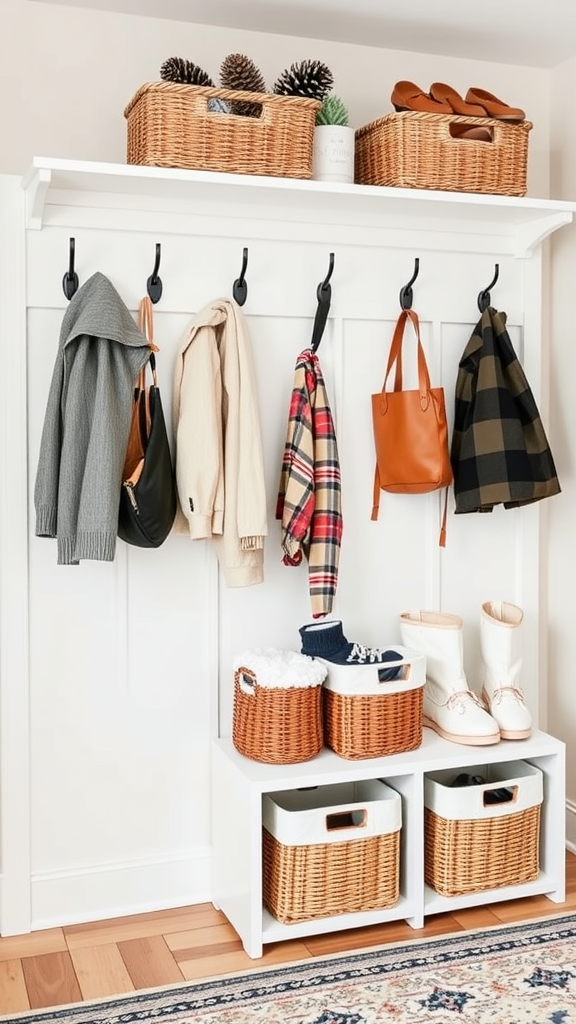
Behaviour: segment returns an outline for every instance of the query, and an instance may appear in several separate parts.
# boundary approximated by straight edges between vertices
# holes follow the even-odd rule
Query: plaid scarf
[[[487,307],[475,328],[460,361],[456,384],[456,395],[451,457],[454,475],[455,513],[492,511],[494,506],[501,503],[507,508],[519,507],[559,493],[560,488],[553,459],[535,401],[506,329],[506,314]]]
[[[335,431],[319,361],[311,349],[306,349],[298,356],[291,399],[275,518],[281,521],[281,541],[284,565],[299,565],[304,555],[308,562],[309,586],[313,618],[331,613],[336,589],[342,529],[340,472]]]

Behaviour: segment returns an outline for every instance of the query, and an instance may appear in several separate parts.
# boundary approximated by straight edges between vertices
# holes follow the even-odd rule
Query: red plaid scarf
[[[287,565],[299,565],[303,556],[308,560],[309,586],[313,618],[331,613],[336,590],[342,529],[340,470],[336,437],[324,381],[318,358],[309,348],[298,356],[291,400],[275,518],[281,521],[281,542],[284,553],[283,562]]]

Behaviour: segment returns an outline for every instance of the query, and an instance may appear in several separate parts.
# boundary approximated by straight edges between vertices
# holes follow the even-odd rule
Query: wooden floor
[[[222,913],[207,904],[68,927],[60,927],[16,937],[0,937],[0,1014],[6,1015],[22,1011],[105,997],[140,989],[191,981],[244,970],[258,968],[380,944],[486,927],[565,912],[576,912],[576,856],[567,852],[567,898],[564,904],[553,904],[544,895],[434,916],[428,919],[424,928],[416,931],[402,921],[268,945],[261,960],[251,960],[244,951],[237,934]]]

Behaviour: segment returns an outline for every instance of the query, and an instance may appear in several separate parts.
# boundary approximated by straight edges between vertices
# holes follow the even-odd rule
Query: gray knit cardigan
[[[112,561],[115,555],[122,474],[131,420],[133,388],[136,377],[149,358],[150,350],[146,339],[111,282],[102,273],[95,273],[73,296],[62,321],[58,351],[49,392],[41,441],[34,494],[37,536],[57,538],[57,564],[77,564],[84,559]]]

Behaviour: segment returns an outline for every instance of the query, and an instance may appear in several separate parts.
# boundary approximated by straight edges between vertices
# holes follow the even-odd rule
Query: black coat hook
[[[488,308],[491,304],[490,289],[497,283],[499,276],[499,264],[495,264],[495,273],[493,278],[488,287],[479,293],[477,301],[480,312],[482,312]]]
[[[75,259],[75,238],[71,237],[69,241],[69,267],[62,280],[62,285],[65,296],[69,301],[73,296],[79,287],[79,279],[74,269]]]
[[[152,274],[147,280],[147,291],[152,303],[157,303],[160,299],[162,295],[162,291],[163,287],[162,282],[158,274],[161,256],[161,247],[160,243],[156,243],[154,268]]]
[[[317,295],[318,301],[321,301],[330,303],[331,299],[331,288],[329,284],[334,268],[334,264],[335,260],[334,253],[329,253],[329,267],[328,272],[323,282],[320,283],[317,289]]]
[[[312,352],[316,352],[320,344],[325,327],[331,302],[331,287],[329,283],[334,269],[334,253],[329,253],[329,267],[328,272],[324,280],[318,285],[317,292],[317,298],[318,302],[313,329],[311,344]]]
[[[241,273],[239,278],[234,281],[233,288],[233,296],[238,305],[242,306],[246,301],[248,288],[245,280],[245,276],[248,260],[248,247],[243,247],[243,257]]]
[[[405,286],[401,288],[399,295],[400,304],[402,309],[408,309],[412,308],[413,296],[412,286],[418,276],[419,270],[419,258],[415,258],[414,267],[414,271],[412,276]]]

